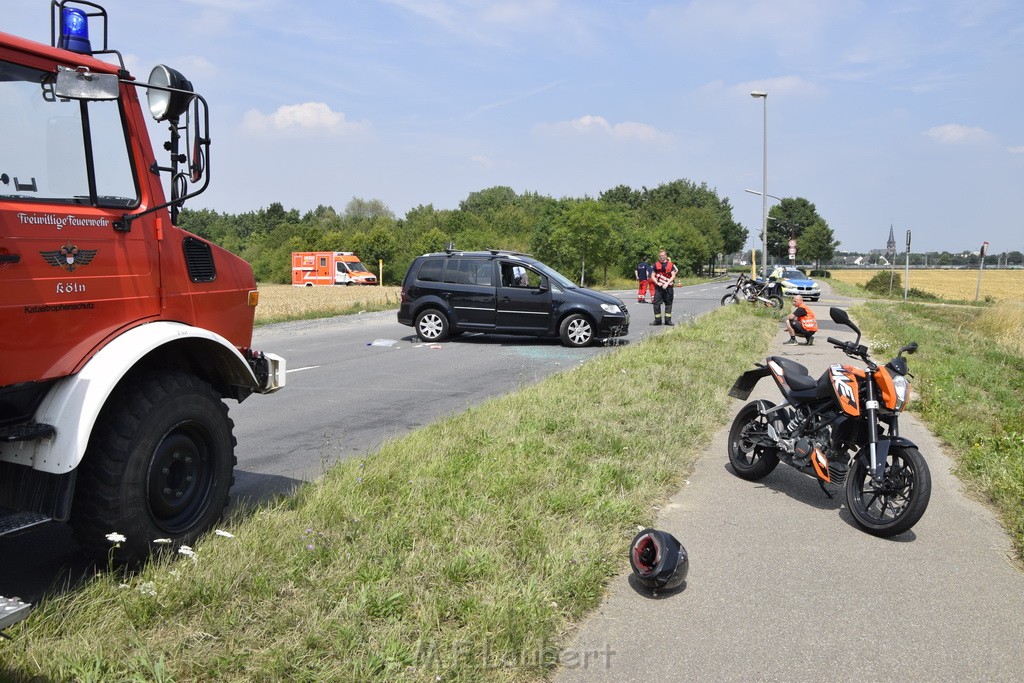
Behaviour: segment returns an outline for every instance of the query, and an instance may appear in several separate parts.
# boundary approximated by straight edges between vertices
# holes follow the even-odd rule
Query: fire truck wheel
[[[443,341],[448,337],[449,327],[449,323],[447,317],[440,311],[434,308],[430,308],[425,310],[416,317],[415,328],[420,339],[426,342],[438,342]]]
[[[111,396],[99,415],[85,457],[79,467],[71,522],[77,542],[89,553],[105,559],[113,548],[106,534],[119,533],[126,538],[113,551],[115,560],[128,563],[142,561],[154,550],[165,546],[152,545],[156,539],[170,538],[172,547],[192,543],[219,520],[227,504],[235,463],[233,425],[224,402],[209,384],[185,372],[169,371],[126,379]]]

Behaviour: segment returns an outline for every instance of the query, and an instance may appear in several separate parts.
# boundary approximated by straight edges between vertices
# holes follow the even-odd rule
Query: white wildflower
[[[154,582],[148,581],[138,585],[138,591],[144,595],[149,595],[155,597],[157,594]]]
[[[234,534],[224,530],[216,529],[214,534],[227,538],[235,538]]]
[[[172,539],[168,538],[158,538],[153,541],[153,543],[158,544],[168,544],[172,543]]]
[[[126,537],[122,534],[115,532],[113,532],[106,535],[107,540],[113,543],[122,543],[126,541]]]
[[[195,557],[196,555],[195,551],[191,547],[187,545],[183,545],[179,547],[178,552],[189,557]]]

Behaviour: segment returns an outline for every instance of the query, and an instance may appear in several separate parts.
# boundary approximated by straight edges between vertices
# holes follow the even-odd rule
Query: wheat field
[[[302,287],[277,284],[260,284],[258,288],[260,295],[259,304],[256,309],[256,324],[262,324],[286,320],[312,318],[353,313],[363,310],[381,310],[398,307],[400,302],[400,286],[324,286]]]
[[[909,287],[921,290],[948,300],[960,300],[973,301],[978,287],[979,269],[911,269],[909,273]],[[981,272],[981,284],[979,300],[1002,301],[1019,301],[1024,290],[1024,270],[987,269]],[[862,285],[878,273],[878,269],[831,270],[832,279],[851,284]],[[905,275],[905,270],[897,268],[895,272],[902,280]]]

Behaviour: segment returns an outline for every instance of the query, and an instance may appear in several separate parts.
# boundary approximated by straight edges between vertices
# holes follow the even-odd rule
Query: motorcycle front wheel
[[[779,463],[778,448],[770,446],[772,442],[768,432],[768,419],[760,413],[775,406],[771,402],[762,400],[749,403],[742,408],[736,416],[729,433],[728,452],[730,462],[736,475],[744,479],[752,481],[761,479],[771,473]]]
[[[921,519],[929,503],[931,488],[930,472],[924,458],[916,448],[892,446],[889,451],[884,470],[884,479],[880,485],[873,481],[868,468],[858,459],[854,461],[846,482],[847,503],[851,513],[859,526],[868,533],[880,537],[891,537],[907,531]]]
[[[767,308],[775,310],[781,310],[783,303],[782,299],[777,296],[773,295],[768,297],[765,304]]]
[[[721,300],[721,305],[727,305],[738,304],[739,300],[735,294],[726,294]]]

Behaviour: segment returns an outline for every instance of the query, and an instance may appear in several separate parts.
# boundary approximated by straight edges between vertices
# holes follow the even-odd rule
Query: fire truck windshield
[[[129,156],[119,101],[85,101],[60,99],[54,94],[54,73],[0,61],[0,200],[60,202],[127,208],[138,204],[138,189]]]

